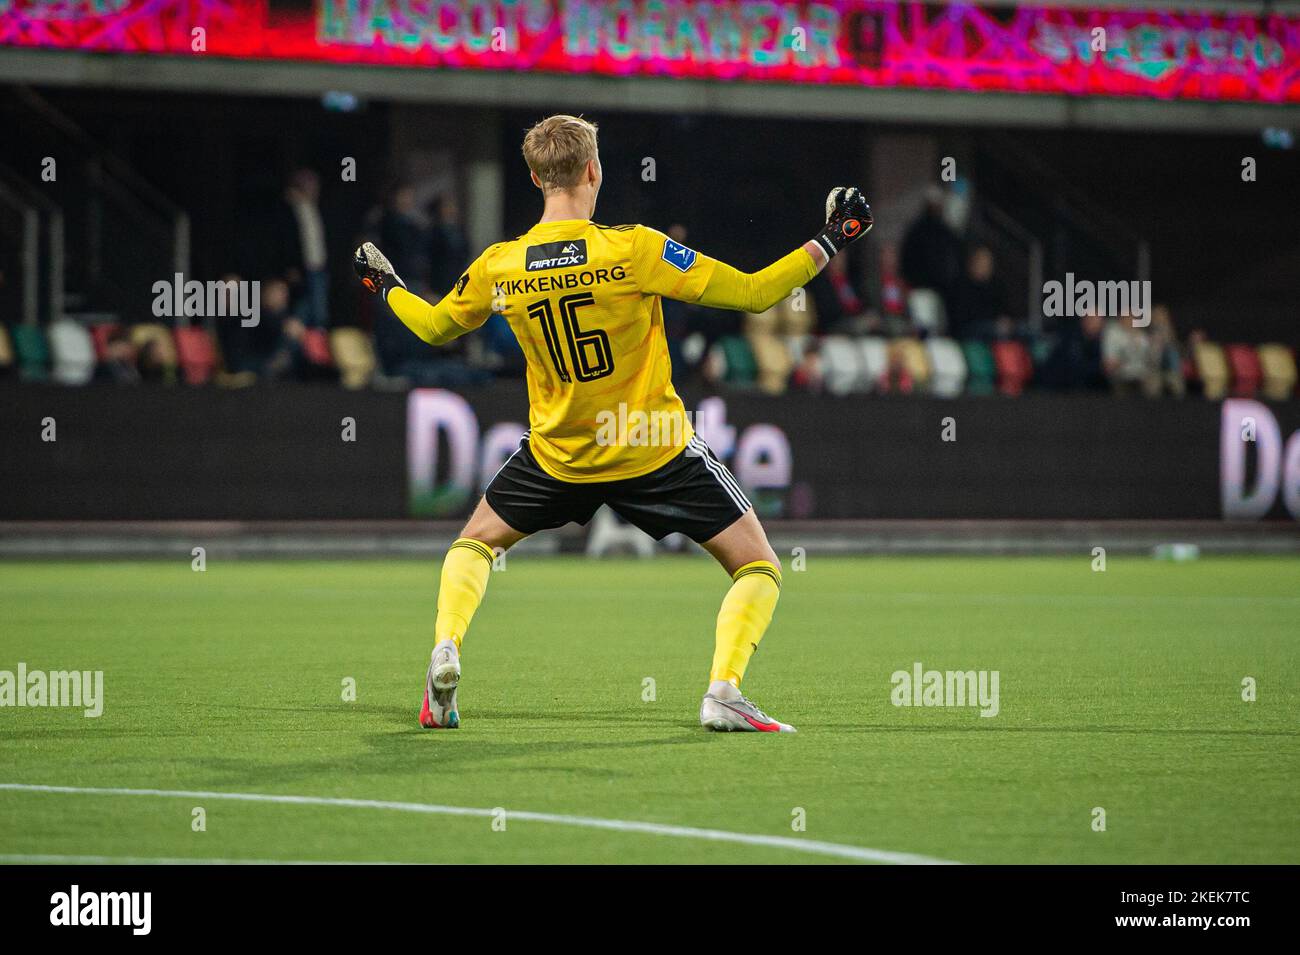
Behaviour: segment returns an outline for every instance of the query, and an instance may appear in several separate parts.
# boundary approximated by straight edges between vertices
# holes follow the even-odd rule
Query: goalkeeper
[[[792,733],[793,727],[768,716],[739,691],[746,669],[773,616],[782,582],[780,564],[749,501],[733,475],[692,428],[672,382],[660,297],[762,313],[815,276],[833,257],[872,228],[872,214],[859,189],[836,187],[827,198],[825,224],[814,238],[755,274],[743,273],[642,225],[604,226],[591,222],[602,180],[595,125],[579,118],[558,114],[536,124],[524,138],[523,154],[545,203],[539,223],[521,237],[489,247],[436,305],[409,293],[381,252],[368,242],[356,251],[354,266],[366,288],[382,296],[398,318],[426,343],[439,346],[481,326],[494,311],[506,318],[526,357],[530,426],[495,477],[442,563],[434,644],[419,721],[427,729],[459,726],[457,698],[462,642],[486,590],[494,554],[541,530],[589,521],[602,503],[657,540],[679,531],[700,544],[732,578],[717,618],[714,657],[700,712],[701,725],[712,729]],[[653,431],[649,441],[608,434],[599,421],[627,420],[633,412],[644,412],[642,420],[680,423]]]

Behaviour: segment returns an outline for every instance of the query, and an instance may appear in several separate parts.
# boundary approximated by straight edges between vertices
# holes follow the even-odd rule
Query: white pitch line
[[[733,843],[817,854],[860,861],[894,864],[931,865],[959,864],[951,861],[919,855],[812,840],[653,823],[515,810],[506,810],[506,819],[615,831]],[[374,809],[427,814],[493,818],[495,809],[333,797],[200,791],[57,786],[11,783],[0,783],[0,790],[21,792],[221,800],[277,804]]]

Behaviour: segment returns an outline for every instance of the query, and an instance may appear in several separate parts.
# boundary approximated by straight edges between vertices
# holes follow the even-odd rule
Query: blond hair
[[[522,152],[530,169],[541,183],[543,190],[548,191],[573,188],[579,184],[585,171],[587,162],[597,158],[597,129],[595,124],[571,115],[559,114],[544,119],[529,129],[523,141]]]

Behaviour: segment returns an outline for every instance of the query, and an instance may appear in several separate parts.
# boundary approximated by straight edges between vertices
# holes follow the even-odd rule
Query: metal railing
[[[1042,332],[1042,296],[1044,261],[1044,248],[1041,239],[1031,230],[995,204],[976,197],[974,230],[979,238],[998,246],[996,258],[1002,282],[1025,288],[1025,317],[1035,332]]]
[[[1070,264],[1066,259],[1079,259],[1084,266],[1091,260],[1107,271],[1118,269],[1131,272],[1132,278],[1149,281],[1152,265],[1150,241],[1129,223],[1060,174],[1039,156],[1010,136],[1001,136],[986,151],[986,160],[995,160],[1028,196],[1035,199],[1050,216],[1054,233],[1051,248],[1052,267],[1058,270]],[[1063,242],[1071,248],[1068,256],[1060,247]]]
[[[59,206],[26,183],[17,173],[0,164],[0,206],[21,223],[18,260],[21,273],[21,322],[36,325],[43,317],[46,322],[62,317],[64,310],[64,291],[66,260],[63,213]],[[43,260],[41,254],[42,232],[45,238],[47,254]],[[41,292],[42,284],[46,290],[43,309]]]
[[[188,275],[191,257],[190,220],[188,214],[74,121],[36,91],[23,87],[14,91],[13,100],[43,132],[54,135],[83,168],[75,181],[76,197],[65,199],[63,211],[55,207],[60,223],[50,231],[50,255],[73,263],[73,274],[64,276],[99,308],[129,315],[147,307],[154,281],[177,272]],[[52,297],[52,314],[63,314],[63,283]]]

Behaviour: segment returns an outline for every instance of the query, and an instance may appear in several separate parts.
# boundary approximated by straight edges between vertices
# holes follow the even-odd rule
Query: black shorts
[[[657,540],[678,531],[701,544],[730,526],[752,507],[734,477],[699,436],[692,437],[680,454],[656,470],[638,477],[604,482],[580,483],[561,481],[542,470],[531,453],[527,433],[516,450],[490,482],[485,495],[488,505],[509,525],[520,532],[529,534],[575,522],[585,526],[602,504]]]

